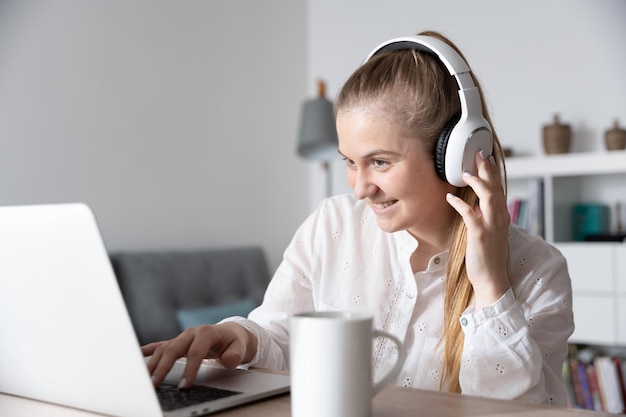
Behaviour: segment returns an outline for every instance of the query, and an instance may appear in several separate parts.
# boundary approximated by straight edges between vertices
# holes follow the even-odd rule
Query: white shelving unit
[[[589,202],[600,202],[610,206],[612,214],[617,201],[626,206],[626,151],[600,152],[534,156],[509,157],[506,161],[509,193],[509,198],[528,196],[528,184],[535,179],[543,179],[544,219],[544,232],[546,240],[558,247],[566,257],[572,281],[576,329],[571,338],[572,342],[593,344],[626,346],[626,243],[614,242],[573,242],[572,208],[576,203]],[[615,227],[617,221],[613,215],[611,225]]]

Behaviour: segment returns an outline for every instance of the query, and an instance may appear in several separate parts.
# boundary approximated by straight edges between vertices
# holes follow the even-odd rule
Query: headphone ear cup
[[[447,123],[442,131],[436,144],[435,150],[435,154],[434,163],[436,172],[440,179],[447,182],[445,171],[445,160],[446,150],[450,136],[451,132],[456,125],[458,120],[454,119]]]

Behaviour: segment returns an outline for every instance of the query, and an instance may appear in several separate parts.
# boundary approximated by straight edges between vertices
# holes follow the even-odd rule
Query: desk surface
[[[585,417],[615,416],[611,414],[544,406],[536,406],[514,402],[480,398],[439,392],[389,386],[383,390],[373,399],[373,417],[413,417],[417,414],[432,417],[477,417],[502,416],[525,417]],[[0,417],[28,417],[36,415],[51,417],[93,417],[97,414],[67,408],[60,406],[12,396],[0,393]],[[286,394],[214,414],[215,417],[287,417],[291,415],[289,394]]]

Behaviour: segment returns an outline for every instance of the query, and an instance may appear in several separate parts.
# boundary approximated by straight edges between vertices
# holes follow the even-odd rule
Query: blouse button
[[[439,257],[437,257],[434,259],[434,263],[437,265],[439,265],[441,261]]]
[[[406,295],[409,299],[411,299],[415,298],[415,293],[411,291],[412,292],[407,292]]]
[[[464,316],[463,318],[462,316],[461,321],[462,326],[467,326],[468,322],[468,321]]]

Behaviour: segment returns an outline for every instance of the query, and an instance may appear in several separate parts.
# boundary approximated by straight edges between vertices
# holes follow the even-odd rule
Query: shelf
[[[555,245],[566,258],[572,285],[573,308],[576,326],[569,341],[598,345],[626,347],[626,242],[584,242],[574,241],[575,221],[573,207],[582,202],[591,202],[613,207],[608,230],[617,230],[618,216],[622,225],[626,224],[626,212],[622,209],[617,213],[618,202],[623,208],[626,202],[626,151],[618,150],[566,154],[506,157],[507,182],[508,201],[526,201],[527,215],[533,213],[530,209],[540,207],[532,218],[536,219],[543,215],[543,235],[545,239]]]
[[[601,152],[573,153],[553,155],[529,156],[513,156],[506,159],[506,169],[508,179],[524,179],[533,177],[556,176],[575,176],[596,175],[626,173],[626,151],[607,151]]]

